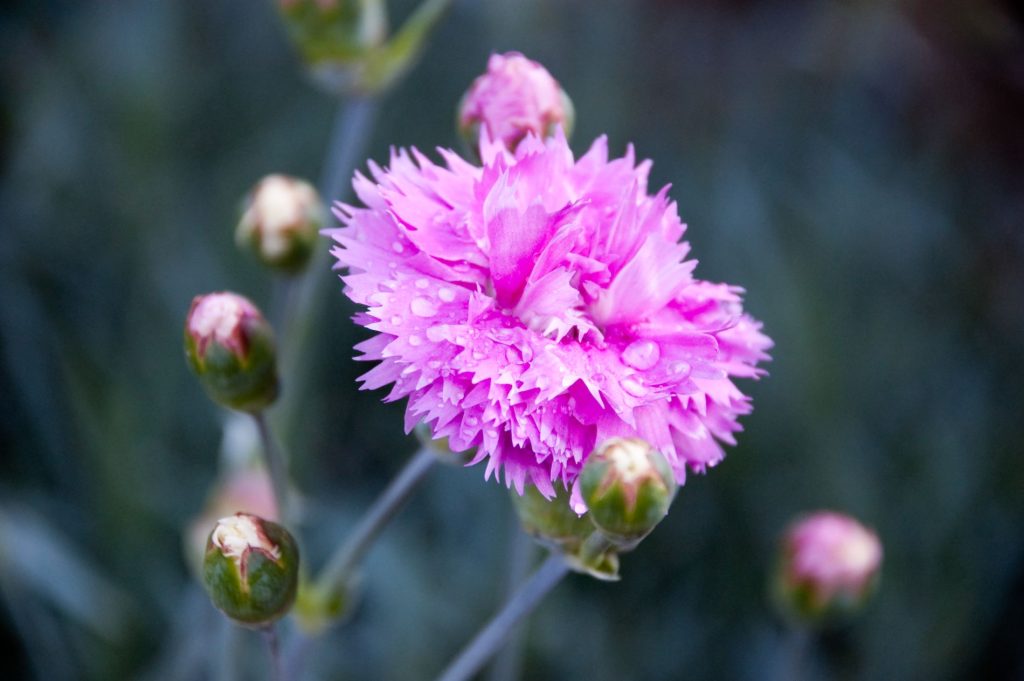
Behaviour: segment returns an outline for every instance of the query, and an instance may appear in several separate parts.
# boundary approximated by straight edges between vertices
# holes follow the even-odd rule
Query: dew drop
[[[393,316],[390,321],[393,326],[397,326],[401,325],[403,321],[402,317],[398,316]]]
[[[395,240],[392,245],[393,250],[397,253],[403,253],[404,251],[404,247],[400,242],[396,241]]]
[[[444,302],[452,302],[455,298],[455,293],[452,289],[448,288],[441,288],[437,293],[439,299]]]
[[[645,395],[647,391],[641,383],[633,378],[626,378],[621,381],[621,386],[626,392],[635,397],[641,397]]]
[[[690,373],[691,368],[690,364],[684,361],[676,361],[671,364],[669,368],[670,372],[674,375],[682,375]]]
[[[622,351],[622,359],[628,365],[639,370],[647,370],[654,366],[660,358],[660,349],[657,343],[651,340],[641,339],[631,343]]]
[[[428,298],[420,296],[413,299],[410,304],[410,310],[414,315],[425,318],[433,317],[438,312],[433,302]]]
[[[423,339],[419,336],[415,334],[408,336],[408,341],[409,345],[414,346],[419,346],[423,343]]]
[[[429,280],[425,278],[421,278],[416,280],[415,287],[419,289],[426,289],[429,285]]]

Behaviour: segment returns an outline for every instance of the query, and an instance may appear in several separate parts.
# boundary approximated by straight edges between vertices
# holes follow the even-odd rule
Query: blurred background
[[[740,386],[755,398],[738,447],[708,476],[691,476],[667,520],[624,563],[618,585],[571,575],[538,610],[525,633],[522,679],[784,679],[787,633],[772,610],[766,587],[778,536],[795,514],[826,507],[851,513],[878,531],[886,550],[881,589],[860,619],[819,639],[806,668],[807,679],[1024,679],[1024,14],[1003,0],[862,0],[777,3],[764,0],[525,0],[517,3],[462,0],[435,32],[419,66],[381,102],[367,147],[369,157],[384,161],[389,146],[455,147],[454,104],[494,51],[518,50],[546,65],[576,101],[576,152],[605,132],[617,154],[630,142],[654,162],[652,187],[671,182],[702,277],[746,286],[747,307],[776,342],[768,379]],[[276,171],[317,178],[337,103],[308,84],[271,3],[18,0],[0,9],[0,640],[5,679],[224,679],[220,648],[238,650],[238,673],[253,679],[265,655],[256,637],[226,625],[190,574],[182,539],[216,481],[224,414],[208,400],[182,360],[181,327],[193,294],[230,288],[268,305],[272,279],[232,242],[239,199],[260,176]],[[425,679],[434,676],[503,599],[515,526],[504,488],[483,481],[483,468],[436,470],[369,558],[361,604],[352,619],[306,652],[307,679]],[[316,565],[417,446],[400,428],[404,404],[381,405],[385,391],[357,393],[352,344],[365,337],[339,287],[330,284],[309,355],[315,379],[299,398],[301,416],[286,437],[309,512],[307,560]],[[396,24],[414,3],[389,2]]]

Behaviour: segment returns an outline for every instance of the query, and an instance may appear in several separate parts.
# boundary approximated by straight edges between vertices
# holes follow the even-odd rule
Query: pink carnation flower
[[[514,153],[485,137],[480,149],[484,167],[473,166],[450,151],[438,150],[447,165],[437,165],[417,151],[393,151],[388,170],[370,162],[373,181],[358,173],[353,185],[365,208],[337,204],[336,212],[344,227],[330,231],[349,298],[368,309],[355,320],[378,334],[357,346],[362,360],[381,362],[361,378],[364,390],[394,384],[386,401],[407,397],[406,430],[423,420],[455,450],[477,449],[473,464],[487,459],[486,478],[494,472],[519,491],[528,480],[546,495],[554,494],[553,481],[572,486],[594,445],[611,437],[642,437],[663,452],[681,483],[687,467],[699,472],[723,459],[722,442],[734,443],[738,415],[751,411],[749,400],[733,384],[734,377],[757,377],[771,342],[741,307],[741,288],[695,279],[682,224],[665,188],[652,197],[646,190],[650,162],[635,163],[632,147],[623,158],[609,160],[604,136],[576,161],[561,132],[543,142],[529,135]],[[573,507],[586,510],[577,492]]]
[[[570,107],[558,83],[544,67],[518,53],[512,52],[503,55],[494,54],[489,58],[487,71],[474,81],[459,107],[459,125],[464,131],[478,124],[492,139],[500,141],[512,149],[529,133],[542,137],[550,134],[557,125],[566,126]],[[479,136],[474,134],[469,137],[474,140]]]

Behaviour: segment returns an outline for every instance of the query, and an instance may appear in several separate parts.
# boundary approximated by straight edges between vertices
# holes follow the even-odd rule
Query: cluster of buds
[[[638,438],[611,438],[600,445],[588,458],[579,476],[580,492],[588,513],[579,515],[562,493],[548,500],[533,486],[527,487],[523,495],[513,495],[523,528],[549,548],[562,552],[573,568],[604,580],[618,580],[618,555],[634,549],[666,515],[677,490],[675,478],[664,456],[648,443]]]
[[[295,274],[304,268],[312,255],[319,232],[326,222],[326,212],[319,195],[313,186],[300,179],[278,174],[263,177],[243,200],[242,213],[235,234],[238,245],[251,251],[267,266],[288,274]]]
[[[299,555],[295,540],[285,528],[275,523],[247,513],[237,513],[218,520],[208,539],[203,563],[203,581],[214,605],[235,622],[249,627],[266,627],[290,611],[296,597],[299,569]]]
[[[458,130],[471,149],[476,150],[484,130],[490,140],[501,143],[512,151],[529,133],[541,138],[553,135],[558,127],[570,136],[574,121],[574,110],[571,100],[558,83],[543,66],[517,52],[493,55],[489,59],[487,72],[477,78],[463,97],[458,108]]]
[[[213,400],[225,406],[242,411],[257,412],[271,404],[277,396],[279,389],[273,333],[268,323],[255,305],[245,297],[228,292],[195,296],[186,319],[184,339],[186,355],[189,364]]]
[[[883,552],[877,535],[851,517],[833,512],[819,512],[798,520],[784,534],[774,586],[776,600],[785,615],[800,622],[813,624],[835,620],[850,615],[861,608],[877,587]]]

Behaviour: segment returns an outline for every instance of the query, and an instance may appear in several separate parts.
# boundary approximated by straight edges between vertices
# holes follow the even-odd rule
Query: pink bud
[[[819,512],[799,520],[788,529],[784,538],[779,578],[782,595],[787,604],[800,616],[814,618],[830,614],[844,614],[856,609],[870,596],[877,581],[883,554],[881,543],[876,535],[851,517],[833,512]]]
[[[475,148],[481,128],[485,128],[491,139],[501,141],[511,150],[529,133],[542,137],[552,134],[556,126],[561,125],[568,134],[572,124],[572,105],[558,83],[544,67],[518,53],[511,52],[503,55],[493,54],[489,59],[487,72],[476,79],[462,100],[459,112],[459,128]]]

